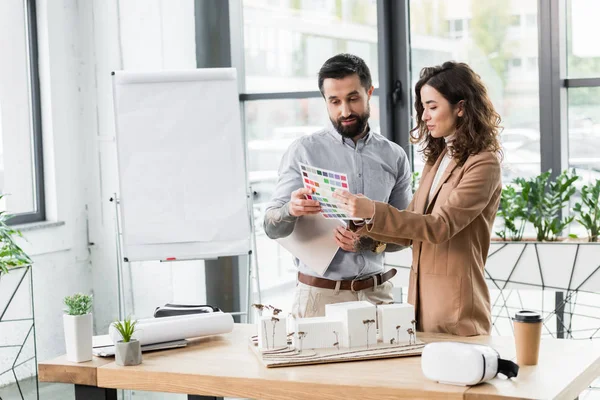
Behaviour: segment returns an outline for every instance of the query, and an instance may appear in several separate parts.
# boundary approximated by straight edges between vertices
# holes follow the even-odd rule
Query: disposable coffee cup
[[[517,362],[518,366],[531,365],[535,365],[538,363],[540,340],[541,338],[542,318],[539,312],[523,310],[517,312],[513,318],[514,332],[516,350]]]

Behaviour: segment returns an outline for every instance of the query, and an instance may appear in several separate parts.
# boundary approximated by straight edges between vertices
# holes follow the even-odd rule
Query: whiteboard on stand
[[[119,201],[123,247],[122,256],[130,261],[181,259],[204,259],[248,254],[251,248],[251,219],[252,214],[245,157],[245,145],[242,132],[236,74],[233,68],[177,71],[141,72],[118,71],[113,73],[113,89],[115,113],[119,183]]]

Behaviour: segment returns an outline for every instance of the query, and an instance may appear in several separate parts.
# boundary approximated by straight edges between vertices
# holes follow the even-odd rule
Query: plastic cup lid
[[[517,312],[513,318],[513,321],[522,322],[538,322],[542,321],[542,318],[540,313],[535,311],[523,310]]]

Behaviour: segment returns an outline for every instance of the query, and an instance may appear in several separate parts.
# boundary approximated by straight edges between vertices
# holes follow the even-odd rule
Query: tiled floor
[[[21,382],[20,383],[23,396],[22,398],[17,385],[13,385],[15,384],[0,388],[0,399],[5,400],[21,400],[19,399],[32,400],[37,399],[35,391],[35,382],[32,378]],[[53,384],[39,383],[40,400],[69,400],[74,399],[74,390],[73,385],[65,384]]]

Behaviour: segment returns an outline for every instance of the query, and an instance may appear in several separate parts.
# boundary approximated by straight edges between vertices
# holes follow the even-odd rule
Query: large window
[[[567,62],[568,68],[567,74],[569,78],[600,78],[600,47],[597,42],[597,39],[600,34],[600,26],[597,19],[600,14],[600,2],[592,0],[568,0],[567,5],[567,52],[568,58]]]
[[[279,1],[257,0],[243,0],[246,93],[310,91],[316,90],[316,78],[318,70],[326,59],[337,53],[348,52],[361,56],[371,68],[374,81],[377,82],[377,10],[374,0],[283,0]]]
[[[576,183],[579,188],[586,184],[591,184],[600,179],[600,48],[596,39],[600,34],[600,26],[595,19],[600,13],[600,3],[592,0],[568,0],[566,4],[566,50],[567,58],[565,63],[567,67],[566,78],[563,84],[567,81],[567,116],[568,120],[567,131],[561,134],[567,134],[568,140],[568,168],[574,168],[581,179]],[[574,224],[570,227],[573,233],[585,237],[585,232],[579,224]],[[572,201],[571,205],[580,200],[578,192]]]
[[[423,67],[437,65],[449,60],[466,62],[481,76],[502,119],[503,132],[501,137],[504,149],[503,182],[508,183],[517,177],[528,177],[540,173],[539,84],[538,62],[537,0],[512,1],[496,0],[477,1],[473,0],[410,0],[410,31],[411,85],[413,89]],[[414,158],[416,171],[423,167],[422,157],[418,154]],[[414,102],[414,91],[411,96]]]
[[[41,145],[37,65],[37,57],[34,1],[18,0],[2,0],[0,4],[0,52],[2,59],[10,62],[0,62],[0,193],[7,194],[0,202],[0,210],[5,210],[17,216],[10,222],[19,223],[44,220],[44,210],[42,172]]]
[[[262,291],[267,300],[286,308],[292,299],[284,292],[280,299],[269,297],[269,289],[287,283],[294,284],[296,270],[292,263],[292,256],[265,236],[262,227],[265,206],[275,187],[280,160],[292,141],[304,135],[313,133],[329,124],[326,106],[318,88],[317,75],[322,64],[333,55],[344,52],[355,54],[363,58],[370,68],[375,87],[378,87],[378,55],[377,2],[372,0],[243,0],[244,50],[244,87],[242,91],[248,149],[249,176],[255,196],[255,220]],[[379,130],[379,97],[372,96],[370,127]]]
[[[569,167],[575,167],[587,183],[600,178],[600,48],[597,43],[597,38],[600,34],[600,25],[594,20],[595,16],[600,15],[600,2],[585,0],[570,0],[567,5],[567,76],[571,82],[575,80],[575,84],[570,84],[567,94],[568,102],[568,109]]]

